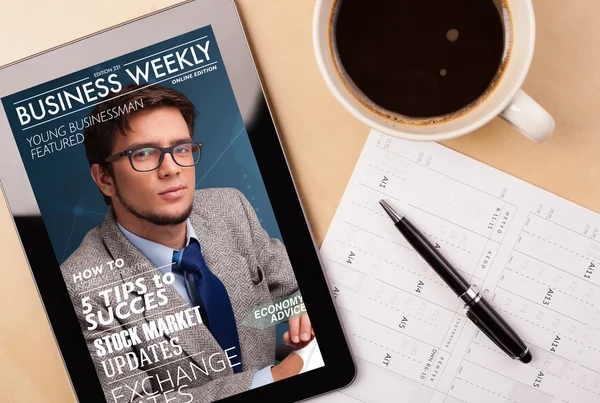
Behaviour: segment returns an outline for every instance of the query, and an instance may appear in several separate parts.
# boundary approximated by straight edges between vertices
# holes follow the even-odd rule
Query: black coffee
[[[505,43],[505,34],[499,9],[502,0],[341,0],[332,19],[332,31],[339,58],[344,70],[361,92],[379,107],[412,118],[438,117],[459,111],[479,98],[495,84],[502,66]],[[403,119],[392,114],[391,118]]]

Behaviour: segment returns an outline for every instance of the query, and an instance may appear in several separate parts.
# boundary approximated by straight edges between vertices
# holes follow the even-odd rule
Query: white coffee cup
[[[355,117],[374,129],[384,133],[409,140],[432,141],[440,141],[455,138],[474,131],[499,115],[525,136],[536,142],[545,141],[552,133],[556,124],[551,115],[521,89],[532,60],[535,41],[535,19],[531,0],[505,0],[508,6],[509,13],[504,16],[506,24],[510,24],[510,56],[506,62],[504,71],[494,89],[472,108],[457,117],[436,123],[421,125],[397,122],[386,118],[369,108],[348,90],[344,80],[338,70],[333,57],[332,37],[330,24],[333,10],[339,0],[316,0],[313,22],[313,43],[319,68],[329,88],[340,103]]]

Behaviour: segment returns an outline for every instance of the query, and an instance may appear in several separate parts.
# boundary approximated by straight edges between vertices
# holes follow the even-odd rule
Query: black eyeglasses
[[[195,165],[200,161],[203,145],[201,142],[187,142],[164,148],[148,146],[142,146],[128,149],[116,154],[110,156],[105,159],[105,162],[117,162],[122,156],[127,156],[133,169],[139,172],[147,172],[157,169],[162,164],[165,154],[170,154],[174,162],[178,165],[184,167],[190,167]]]

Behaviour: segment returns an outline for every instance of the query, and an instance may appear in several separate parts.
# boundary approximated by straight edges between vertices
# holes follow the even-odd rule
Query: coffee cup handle
[[[553,133],[555,126],[555,122],[551,115],[540,105],[522,90],[519,90],[515,96],[501,114],[501,117],[518,130],[522,134],[528,138],[538,143],[544,141]]]

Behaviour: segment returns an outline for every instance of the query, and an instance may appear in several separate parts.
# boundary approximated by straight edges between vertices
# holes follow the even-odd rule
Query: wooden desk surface
[[[523,88],[554,116],[557,124],[555,135],[543,144],[537,145],[523,138],[498,118],[475,133],[443,144],[449,147],[600,213],[600,137],[598,128],[600,104],[600,55],[597,51],[600,35],[597,23],[600,18],[600,1],[582,0],[567,3],[561,0],[534,0],[537,23],[537,45],[532,67]],[[283,142],[312,228],[319,244],[323,239],[369,131],[342,108],[328,91],[320,75],[312,53],[311,28],[314,0],[236,0],[279,127]],[[75,399],[11,222],[3,199],[0,203],[0,253],[3,263],[0,269],[4,287],[0,297],[0,317],[3,321],[0,338],[0,402],[71,402]],[[1,65],[178,2],[174,0],[21,0],[3,3],[0,15]]]

